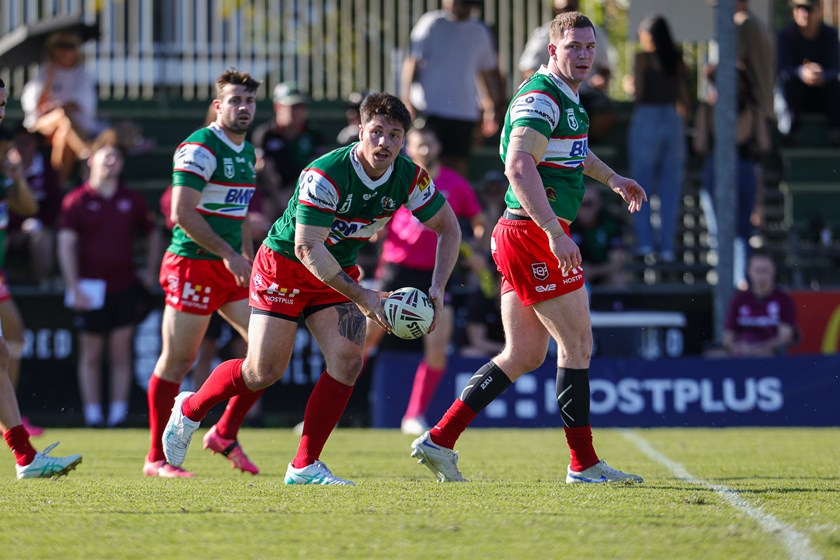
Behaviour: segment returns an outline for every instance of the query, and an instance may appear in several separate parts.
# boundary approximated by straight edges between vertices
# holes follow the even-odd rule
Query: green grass
[[[35,443],[42,448],[57,438],[63,442],[56,452],[84,454],[83,464],[61,480],[15,480],[11,453],[0,454],[0,558],[62,559],[85,558],[240,558],[642,558],[765,559],[794,557],[780,534],[769,531],[712,489],[678,480],[664,465],[650,458],[619,430],[596,430],[596,445],[601,456],[617,467],[646,476],[642,486],[568,485],[563,483],[568,457],[561,430],[471,430],[460,440],[461,468],[470,484],[439,484],[407,454],[411,439],[395,431],[339,429],[332,437],[322,458],[337,475],[355,480],[357,487],[286,487],[281,480],[298,442],[290,430],[245,430],[240,437],[250,456],[264,471],[257,478],[232,471],[225,460],[201,449],[199,431],[185,463],[200,475],[192,480],[145,479],[140,474],[148,436],[141,430],[104,431],[51,429]],[[662,455],[682,465],[693,477],[731,488],[750,504],[802,534],[812,558],[840,558],[840,429],[633,429]]]

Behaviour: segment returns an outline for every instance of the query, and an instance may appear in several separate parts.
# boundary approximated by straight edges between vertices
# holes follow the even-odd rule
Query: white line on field
[[[756,520],[764,531],[779,535],[785,546],[791,559],[798,560],[820,560],[820,556],[811,548],[808,537],[760,508],[749,503],[736,491],[724,485],[716,484],[695,477],[688,472],[682,464],[672,460],[658,451],[646,440],[641,435],[624,429],[623,434],[625,438],[631,441],[645,454],[653,460],[667,467],[676,477],[692,484],[703,486],[711,489],[727,501],[735,508]]]

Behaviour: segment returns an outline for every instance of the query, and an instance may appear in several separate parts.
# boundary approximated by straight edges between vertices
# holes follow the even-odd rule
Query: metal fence
[[[440,8],[441,0],[7,0],[0,3],[0,33],[6,33],[20,25],[55,15],[82,14],[87,22],[100,21],[101,37],[85,45],[86,65],[99,83],[101,98],[151,98],[162,94],[198,100],[212,96],[212,80],[227,66],[238,66],[265,80],[269,86],[281,81],[295,80],[316,99],[338,99],[355,90],[370,89],[398,92],[400,65],[408,50],[410,30],[424,12]],[[519,82],[515,65],[530,30],[551,18],[550,2],[543,0],[483,0],[480,14],[498,38],[500,67],[510,87]],[[12,84],[12,92],[19,92],[29,75],[37,69],[33,68],[0,69],[0,75]],[[587,0],[594,7],[603,5],[605,0]],[[272,87],[265,87],[261,93],[266,96]]]

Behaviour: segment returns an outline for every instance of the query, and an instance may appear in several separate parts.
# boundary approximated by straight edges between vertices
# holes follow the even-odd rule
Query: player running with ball
[[[619,175],[588,150],[587,136],[589,120],[577,93],[589,73],[595,57],[595,33],[591,20],[576,11],[557,16],[550,25],[549,64],[521,85],[510,104],[505,119],[500,149],[510,186],[505,197],[507,209],[493,231],[492,255],[503,277],[501,306],[506,343],[501,353],[479,369],[437,425],[412,443],[412,455],[431,469],[439,481],[463,481],[453,449],[458,438],[480,411],[508,388],[517,378],[543,364],[551,337],[558,343],[557,396],[571,458],[566,477],[567,483],[642,482],[641,477],[615,470],[599,459],[593,447],[589,417],[590,397],[588,373],[592,343],[591,323],[579,248],[570,238],[568,226],[575,218],[584,193],[583,173],[604,183],[625,200],[631,213],[639,210],[647,197],[641,186],[633,180]]]
[[[455,215],[426,172],[400,153],[410,122],[409,112],[399,99],[383,92],[369,95],[362,103],[359,142],[333,151],[314,161],[299,177],[297,187],[287,210],[275,223],[258,252],[250,279],[250,301],[249,344],[246,359],[223,362],[196,393],[183,392],[177,397],[162,440],[168,462],[177,466],[183,463],[192,435],[201,420],[214,405],[235,395],[246,395],[266,388],[282,377],[292,354],[299,317],[303,317],[325,356],[326,366],[312,392],[305,409],[303,432],[297,454],[286,471],[285,484],[354,484],[336,476],[319,459],[323,447],[345,409],[362,366],[366,316],[388,331],[379,292],[366,289],[357,282],[360,272],[356,262],[359,249],[384,226],[401,205],[405,205],[417,218],[438,234],[436,263],[428,293],[438,315],[444,302],[444,288],[457,259],[461,235]]]

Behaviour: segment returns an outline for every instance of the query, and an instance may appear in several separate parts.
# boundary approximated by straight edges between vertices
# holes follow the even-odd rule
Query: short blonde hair
[[[582,13],[576,12],[568,12],[557,15],[552,21],[550,25],[550,43],[555,44],[563,38],[566,32],[574,28],[591,28],[595,32],[594,26],[590,19]]]

